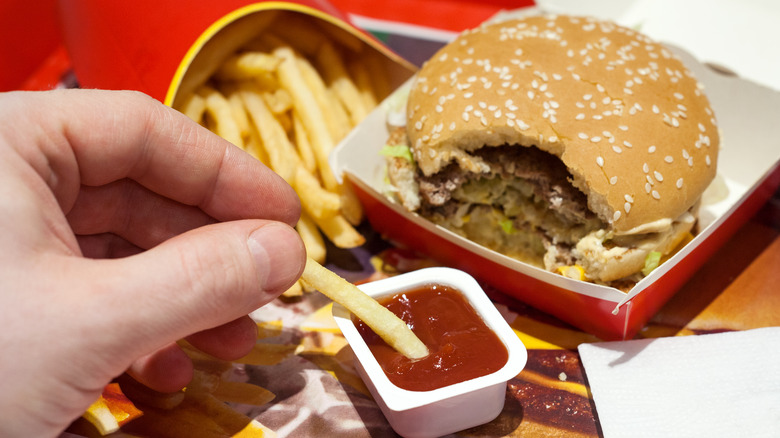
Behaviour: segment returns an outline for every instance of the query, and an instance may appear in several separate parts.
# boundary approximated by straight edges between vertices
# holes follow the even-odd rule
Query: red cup
[[[390,71],[391,85],[398,86],[415,68],[368,35],[351,25],[340,11],[324,0],[297,0],[293,2],[253,2],[245,0],[195,1],[159,0],[135,0],[131,2],[120,2],[100,0],[60,0],[60,11],[65,41],[79,85],[83,88],[128,89],[142,91],[172,107],[177,95],[191,89],[242,43],[259,34],[274,20],[273,12],[290,11],[302,14],[314,20],[320,20],[357,38],[382,55]]]

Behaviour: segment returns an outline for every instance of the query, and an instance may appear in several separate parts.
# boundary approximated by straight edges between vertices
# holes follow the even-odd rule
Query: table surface
[[[136,403],[145,414],[124,426],[115,436],[231,436],[253,419],[276,432],[277,436],[331,436],[368,437],[395,436],[352,366],[352,353],[332,321],[328,299],[316,292],[294,299],[279,299],[254,313],[262,336],[252,354],[232,364],[200,356],[196,357],[197,376],[213,383],[210,397],[219,404],[179,404],[174,408]],[[780,325],[780,297],[776,286],[780,281],[780,189],[739,229],[650,321],[638,338],[691,335]],[[598,414],[588,389],[587,377],[577,354],[577,345],[600,340],[504,295],[487,286],[486,291],[529,349],[527,368],[507,384],[505,409],[493,422],[456,434],[460,436],[601,436]],[[369,238],[365,245],[350,251],[329,248],[329,267],[356,283],[436,264],[392,246],[365,225],[360,230]],[[382,34],[386,43],[417,65],[439,46],[442,41],[416,40],[406,35]],[[62,437],[100,436],[85,420],[76,421]],[[53,59],[61,65],[64,61],[61,53]],[[73,78],[66,75],[63,80],[73,85]]]

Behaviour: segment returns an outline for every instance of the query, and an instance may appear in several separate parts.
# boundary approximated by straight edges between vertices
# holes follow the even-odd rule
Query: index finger
[[[39,100],[36,116],[41,118],[39,126],[50,129],[43,138],[51,141],[39,141],[39,149],[44,153],[57,179],[46,178],[65,212],[74,201],[80,184],[98,186],[124,178],[130,178],[157,193],[187,205],[197,206],[218,220],[261,218],[281,221],[291,225],[296,224],[300,211],[300,204],[294,190],[267,167],[227,141],[210,132],[180,113],[141,93],[91,90],[60,90],[31,96]]]

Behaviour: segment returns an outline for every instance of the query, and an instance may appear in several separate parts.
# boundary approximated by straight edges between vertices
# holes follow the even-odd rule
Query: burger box
[[[335,149],[330,158],[335,173],[351,183],[365,207],[367,219],[374,228],[389,240],[428,256],[447,266],[462,269],[502,293],[524,302],[605,340],[633,339],[648,321],[720,246],[769,199],[780,183],[780,93],[748,81],[719,73],[700,63],[684,50],[670,46],[703,84],[716,115],[721,132],[721,145],[717,176],[703,197],[699,221],[699,231],[692,241],[627,292],[596,284],[570,279],[521,262],[481,246],[407,211],[399,204],[390,199],[384,159],[379,153],[388,136],[387,117],[397,115],[398,101],[407,90],[411,80],[385,101]]]
[[[188,94],[208,79],[224,61],[240,47],[259,35],[276,21],[284,19],[283,14],[299,14],[305,17],[304,26],[318,26],[328,29],[328,35],[350,44],[361,44],[366,56],[378,56],[392,90],[413,74],[414,66],[387,48],[370,35],[353,26],[346,16],[325,0],[265,1],[231,0],[196,0],[184,2],[176,0],[136,0],[132,2],[118,2],[99,0],[60,0],[60,14],[65,45],[80,86],[84,88],[125,89],[141,91],[170,106],[176,107],[177,99]]]

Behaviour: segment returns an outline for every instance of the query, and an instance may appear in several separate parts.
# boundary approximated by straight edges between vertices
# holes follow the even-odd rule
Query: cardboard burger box
[[[287,29],[291,36],[306,39],[306,29],[315,28],[351,47],[365,56],[377,58],[391,88],[395,88],[410,76],[415,68],[369,35],[353,26],[345,15],[325,0],[267,1],[230,0],[213,1],[139,0],[131,2],[108,2],[100,0],[61,1],[59,6],[65,44],[80,86],[86,88],[139,90],[175,108],[178,100],[207,80],[231,54],[272,27]]]
[[[686,52],[667,44],[682,60],[704,86],[721,128],[721,144],[717,177],[704,195],[699,220],[699,232],[690,243],[627,292],[613,288],[571,279],[520,262],[479,245],[407,211],[387,195],[390,188],[386,182],[385,159],[378,153],[388,137],[387,118],[397,111],[398,96],[391,96],[343,141],[331,156],[331,165],[337,175],[341,175],[353,184],[366,209],[368,219],[373,227],[394,242],[425,254],[448,266],[463,269],[503,293],[518,299],[605,340],[629,339],[635,336],[649,320],[714,252],[723,243],[769,199],[780,183],[780,126],[775,122],[780,109],[780,93],[736,77],[722,75],[700,63]],[[409,83],[396,92],[402,95]]]

